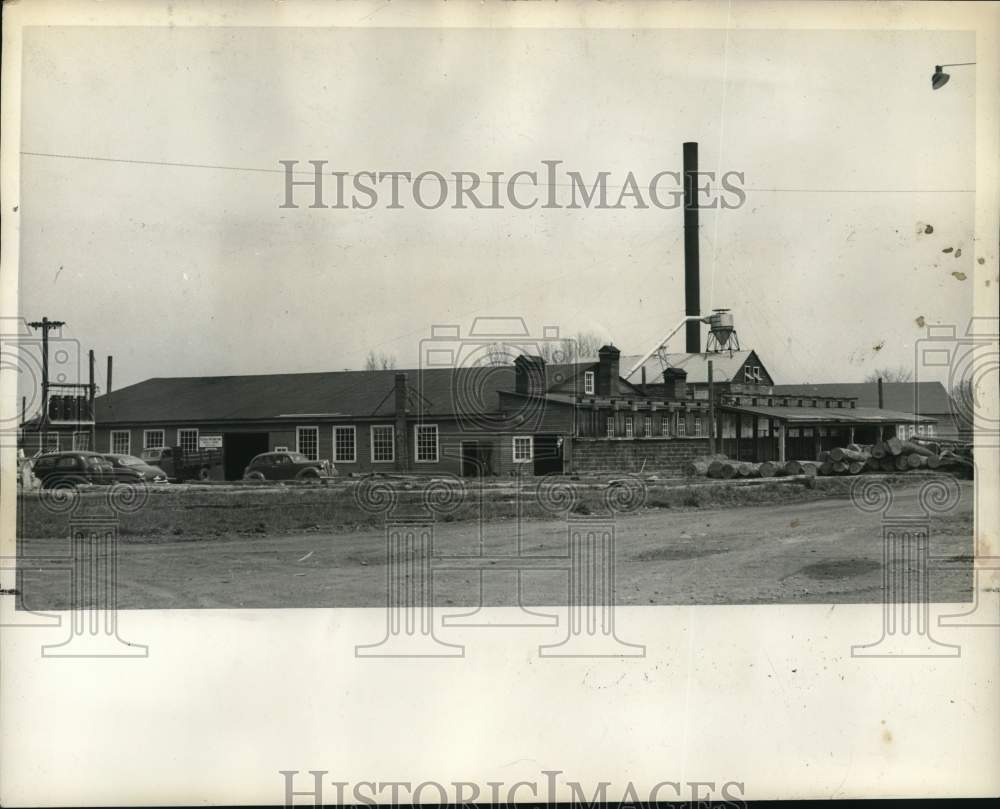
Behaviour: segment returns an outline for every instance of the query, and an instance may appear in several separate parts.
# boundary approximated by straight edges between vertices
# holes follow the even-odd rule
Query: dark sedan
[[[112,464],[115,482],[126,483],[168,483],[168,477],[161,468],[135,456],[120,454],[104,454],[104,458]]]
[[[285,451],[264,453],[254,457],[244,472],[244,480],[303,480],[318,481],[335,473],[333,468],[328,460],[311,460],[302,453]]]
[[[84,451],[65,451],[44,454],[35,459],[32,464],[32,472],[39,480],[43,488],[74,487],[81,485],[110,485],[115,481],[113,465],[99,453]]]

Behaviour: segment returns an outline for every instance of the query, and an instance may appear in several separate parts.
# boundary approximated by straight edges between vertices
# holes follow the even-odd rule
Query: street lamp
[[[950,74],[943,72],[944,67],[962,66],[975,65],[975,61],[970,63],[955,63],[935,66],[935,71],[932,75],[932,89],[936,90],[944,86],[950,80]]]

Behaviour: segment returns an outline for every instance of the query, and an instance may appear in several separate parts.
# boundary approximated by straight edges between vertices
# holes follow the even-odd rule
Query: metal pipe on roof
[[[877,394],[878,408],[883,410],[884,406],[883,380],[880,376],[877,380]]]

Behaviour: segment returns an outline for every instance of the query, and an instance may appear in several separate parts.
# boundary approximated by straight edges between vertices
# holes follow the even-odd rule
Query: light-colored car
[[[278,451],[259,454],[253,458],[244,471],[244,480],[318,480],[335,474],[335,467],[326,459],[312,460],[302,453],[286,451]]]

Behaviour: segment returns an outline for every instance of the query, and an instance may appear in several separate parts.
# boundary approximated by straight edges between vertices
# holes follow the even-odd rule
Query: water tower
[[[709,325],[709,332],[706,344],[706,352],[720,352],[727,349],[731,353],[740,350],[740,346],[737,333],[734,326],[734,321],[731,310],[723,308],[714,309],[708,319]]]

